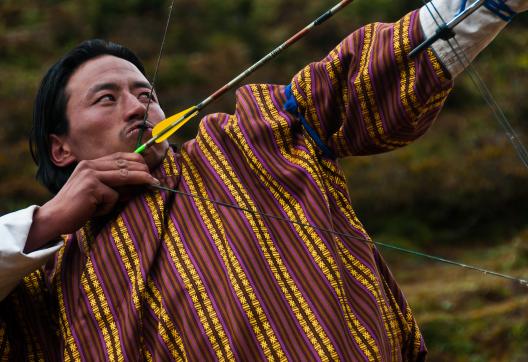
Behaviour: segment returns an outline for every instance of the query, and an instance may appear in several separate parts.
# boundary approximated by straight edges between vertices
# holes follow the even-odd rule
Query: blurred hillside
[[[487,262],[492,267],[526,277],[528,233],[528,170],[521,164],[499,125],[467,76],[461,76],[440,118],[426,135],[410,147],[382,155],[342,160],[348,179],[353,205],[369,231],[378,239],[467,260]],[[49,0],[0,0],[0,214],[46,200],[50,195],[34,181],[35,168],[29,155],[27,137],[30,127],[33,98],[39,82],[47,68],[69,49],[85,39],[97,37],[121,43],[134,50],[145,62],[148,74],[153,74],[169,3],[164,0],[85,0],[71,1]],[[228,0],[176,0],[157,83],[157,90],[166,114],[171,114],[202,99],[313,19],[333,3],[328,1]],[[437,360],[455,360],[453,356],[477,356],[470,360],[522,360],[527,354],[528,323],[520,321],[515,311],[526,310],[526,292],[504,283],[490,287],[486,278],[463,271],[440,272],[429,264],[384,251],[394,271],[425,323],[425,330]],[[517,17],[478,59],[477,68],[524,142],[528,144],[528,14]],[[288,83],[292,75],[306,63],[319,59],[347,34],[363,24],[374,21],[391,22],[421,4],[417,1],[357,0],[349,7],[252,76],[247,82]],[[520,300],[516,310],[505,316],[505,333],[491,338],[518,351],[513,357],[487,350],[491,342],[482,337],[483,322],[473,323],[471,317],[446,321],[445,314],[493,305],[498,301]],[[453,297],[449,309],[443,303],[449,298],[438,289],[460,286],[448,284],[451,277],[459,282],[468,278],[473,297],[471,304],[456,308],[461,297]],[[234,111],[232,92],[210,107],[208,111]],[[174,141],[181,144],[196,133],[195,124],[185,127]],[[449,338],[466,341],[454,345]],[[462,322],[466,332],[456,332]],[[427,298],[419,291],[428,288]]]

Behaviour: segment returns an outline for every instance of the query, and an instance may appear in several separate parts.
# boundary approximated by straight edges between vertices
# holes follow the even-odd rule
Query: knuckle
[[[82,170],[84,170],[88,168],[88,161],[86,160],[82,160],[78,162],[77,169]]]
[[[112,155],[115,161],[116,160],[122,159],[126,157],[126,153],[119,151],[121,152],[117,152]]]
[[[126,160],[122,158],[119,158],[115,160],[117,167],[121,169],[126,168],[127,164],[127,161]]]

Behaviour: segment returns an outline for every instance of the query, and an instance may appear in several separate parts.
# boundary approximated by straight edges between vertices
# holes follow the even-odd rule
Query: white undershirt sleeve
[[[482,5],[480,8],[470,15],[454,28],[455,38],[460,45],[460,49],[471,62],[496,36],[507,24],[507,23]],[[435,33],[438,27],[435,18],[442,25],[442,17],[446,23],[453,19],[460,7],[461,0],[433,0],[428,5],[424,5],[420,10],[420,21],[425,38],[427,38]],[[439,40],[432,45],[433,50],[454,78],[464,70],[465,65],[461,64],[452,50],[447,41]],[[510,0],[505,2],[512,10],[518,13],[528,10],[528,0]],[[468,1],[468,6],[474,1]],[[441,17],[436,13],[440,13]]]
[[[27,254],[23,251],[32,222],[34,212],[39,206],[31,206],[29,207],[0,217],[0,300],[2,300],[13,290],[21,279],[44,264],[63,244],[60,240],[50,246]]]

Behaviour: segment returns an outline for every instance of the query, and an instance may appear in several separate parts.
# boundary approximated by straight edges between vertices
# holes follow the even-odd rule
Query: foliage
[[[359,215],[376,239],[437,251],[446,245],[457,246],[466,244],[468,249],[484,244],[493,249],[500,242],[516,235],[520,246],[528,239],[526,232],[528,209],[528,170],[521,165],[506,138],[468,78],[462,75],[442,114],[428,134],[411,146],[388,154],[343,160],[342,164],[349,181],[350,196]],[[35,170],[26,145],[30,125],[33,96],[44,72],[67,50],[84,39],[100,37],[124,44],[136,51],[145,62],[148,72],[153,73],[169,2],[165,0],[85,0],[75,1],[53,0],[1,0],[0,5],[0,161],[0,214],[35,203],[42,204],[50,195],[33,180]],[[176,0],[157,85],[165,111],[169,114],[199,101],[303,26],[331,4],[327,1],[231,0]],[[491,359],[506,360],[493,345],[494,340],[507,341],[514,360],[526,358],[526,350],[521,350],[528,326],[519,319],[520,307],[504,314],[505,320],[483,337],[476,332],[495,320],[494,314],[470,319],[458,314],[467,312],[465,308],[448,309],[444,302],[454,303],[446,295],[437,296],[440,306],[432,306],[415,296],[413,281],[409,288],[412,305],[430,309],[417,312],[436,316],[423,320],[425,333],[431,341],[432,356],[441,360],[467,360],[463,356],[473,356],[475,361]],[[348,8],[251,77],[247,82],[287,83],[304,64],[320,58],[349,32],[370,21],[393,21],[420,4],[416,1],[358,0]],[[524,142],[528,142],[528,105],[527,101],[528,50],[528,16],[522,15],[517,18],[479,59],[478,68]],[[233,112],[233,97],[232,93],[210,107],[209,111]],[[488,301],[487,295],[475,297],[455,290],[458,303],[467,297],[468,303]],[[180,143],[192,138],[196,131],[196,124],[184,128],[176,140]],[[515,249],[525,257],[511,262],[512,268],[526,268],[526,246]],[[491,298],[512,298],[516,291],[498,289]],[[400,257],[391,262],[396,271],[406,264]],[[475,286],[474,293],[488,293]],[[408,282],[405,271],[400,275],[404,282]],[[445,287],[436,279],[439,290]]]

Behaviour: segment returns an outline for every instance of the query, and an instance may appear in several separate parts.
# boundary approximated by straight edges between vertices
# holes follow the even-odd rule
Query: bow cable
[[[528,287],[528,280],[519,278],[502,273],[444,258],[405,248],[389,243],[373,241],[373,240],[353,235],[349,233],[341,232],[315,225],[298,221],[248,208],[222,201],[215,200],[196,194],[186,192],[159,185],[151,185],[152,188],[170,192],[193,198],[220,206],[237,210],[248,213],[254,216],[258,216],[262,218],[272,219],[286,222],[288,223],[310,228],[315,230],[330,234],[360,241],[368,244],[375,245],[424,258],[480,272],[486,275],[490,275],[504,279],[517,282],[522,286]]]
[[[157,58],[155,70],[153,76],[146,109],[143,119],[142,127],[140,127],[138,136],[136,144],[136,148],[140,146],[144,131],[146,127],[146,123],[148,119],[148,114],[152,98],[156,80],[162,55],[167,34],[169,26],[171,19],[172,12],[174,4],[174,0],[172,0],[170,4],[164,31],[160,48],[159,53]]]

